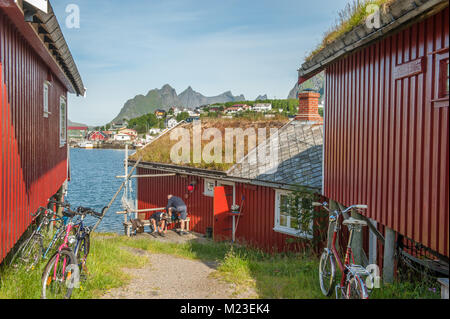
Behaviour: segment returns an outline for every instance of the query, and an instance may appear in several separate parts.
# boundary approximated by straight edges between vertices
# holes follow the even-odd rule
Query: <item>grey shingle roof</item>
[[[273,182],[285,184],[296,185],[320,189],[322,185],[323,133],[323,125],[319,124],[304,124],[295,120],[290,122],[251,152],[241,161],[235,165],[227,172],[228,176],[249,179],[253,179],[266,182]],[[255,160],[251,161],[252,155]]]

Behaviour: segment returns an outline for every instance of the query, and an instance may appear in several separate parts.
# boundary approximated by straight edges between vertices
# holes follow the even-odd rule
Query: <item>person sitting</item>
[[[185,230],[185,222],[187,218],[187,207],[183,200],[179,197],[178,197],[172,195],[168,195],[168,203],[166,207],[166,209],[169,215],[169,218],[172,218],[173,215],[178,215],[178,218],[180,222],[180,230],[177,232],[181,235],[186,235],[187,233]]]
[[[166,227],[166,221],[167,215],[163,212],[157,212],[153,214],[152,214],[150,218],[151,225],[153,226],[153,230],[152,235],[156,235],[155,234],[157,231],[160,236],[164,237],[167,230]]]

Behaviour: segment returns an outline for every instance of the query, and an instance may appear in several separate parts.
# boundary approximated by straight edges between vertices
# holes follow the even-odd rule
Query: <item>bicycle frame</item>
[[[54,280],[56,280],[57,270],[57,266],[59,262],[60,254],[61,251],[66,248],[69,248],[68,244],[69,240],[70,233],[74,226],[72,220],[70,221],[69,221],[66,227],[66,234],[63,243],[58,249],[58,254],[54,267]],[[63,275],[62,280],[64,280],[64,277],[66,265],[66,260],[64,260],[63,263]]]
[[[368,208],[364,205],[355,205],[350,207],[343,211],[339,211],[337,210],[333,211],[326,207],[326,203],[322,204],[324,205],[318,204],[315,206],[322,206],[330,213],[329,222],[329,230],[334,222],[334,226],[331,247],[327,247],[326,252],[333,255],[342,274],[340,284],[336,288],[336,296],[338,296],[338,289],[344,289],[349,280],[349,276],[353,276],[358,282],[362,289],[363,299],[368,299],[368,294],[366,286],[360,276],[360,272],[367,272],[363,267],[355,264],[354,255],[351,246],[353,238],[355,227],[349,227],[350,231],[344,261],[341,258],[336,247],[337,237],[341,228],[339,219],[341,215],[346,215],[346,213],[356,208]],[[328,231],[328,237],[330,234]]]
[[[28,243],[36,236],[40,236],[38,237],[43,238],[41,231],[45,225],[47,225],[53,222],[62,221],[64,220],[61,218],[49,218],[48,215],[53,212],[50,210],[43,208],[45,207],[41,207],[37,210],[41,210],[45,212],[45,214],[44,218],[39,224],[35,230],[32,233],[27,240],[27,244]],[[43,254],[42,253],[41,259],[45,259],[47,255],[50,251],[56,242],[62,232],[64,225],[62,225],[55,233],[49,245]],[[38,213],[36,214],[32,214],[33,217],[35,217],[34,222],[41,214],[42,213]]]
[[[54,222],[60,221],[63,222],[61,226],[62,227],[59,227],[53,236],[53,237],[49,245],[44,253],[42,257],[44,260],[47,256],[47,255],[51,250],[64,230],[65,223],[64,218],[57,217],[59,218],[55,218],[49,219],[49,223]],[[42,228],[42,224],[41,224],[39,228]]]
[[[80,250],[80,245],[82,241],[86,236],[87,232],[85,231],[90,229],[87,227],[85,227],[84,222],[85,215],[82,215],[81,218],[80,222],[76,225],[74,227],[78,226],[79,228],[77,232],[76,237],[77,241],[74,250],[74,254],[77,255],[79,248]],[[78,234],[82,234],[81,236]]]
[[[337,237],[341,228],[339,224],[339,219],[340,215],[338,212],[336,218],[330,217],[330,227],[333,222],[335,223],[332,241],[330,249],[336,260],[339,268],[342,274],[340,285],[342,287],[344,286],[348,272],[348,268],[345,266],[350,265],[350,256],[354,264],[354,256],[351,247],[353,236],[353,229],[351,229],[345,255],[344,262],[343,262],[338,252],[336,247]]]

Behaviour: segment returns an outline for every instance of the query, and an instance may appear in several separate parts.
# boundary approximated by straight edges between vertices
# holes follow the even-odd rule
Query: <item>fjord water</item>
[[[84,149],[70,148],[70,158],[71,180],[69,183],[66,201],[71,204],[73,210],[79,206],[88,207],[100,212],[110,201],[124,180],[115,177],[124,175],[124,166],[125,150],[91,149]],[[123,190],[113,204],[97,230],[99,232],[111,232],[123,234],[123,215],[117,215],[116,212],[123,210],[121,199],[122,200]],[[131,196],[134,200],[136,196],[136,181],[132,181],[133,189]],[[93,225],[96,220],[91,217],[87,219],[87,225]]]

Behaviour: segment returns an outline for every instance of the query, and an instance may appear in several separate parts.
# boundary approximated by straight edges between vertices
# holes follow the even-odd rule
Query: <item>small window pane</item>
[[[288,227],[288,217],[285,215],[280,215],[280,226],[287,227]]]
[[[60,145],[63,146],[66,144],[66,136],[67,132],[66,127],[66,103],[64,99],[62,97],[60,100]]]
[[[49,107],[49,87],[47,83],[44,83],[43,96],[43,107],[44,117],[48,117]]]
[[[213,180],[205,180],[204,183],[204,195],[209,196],[214,196],[215,181]]]

